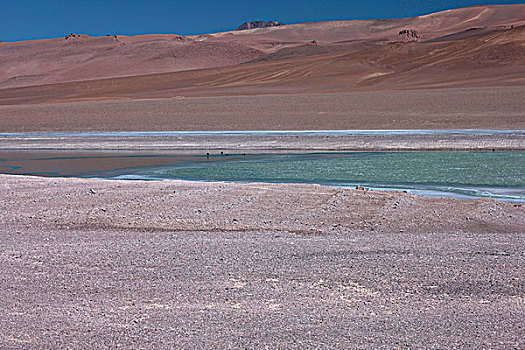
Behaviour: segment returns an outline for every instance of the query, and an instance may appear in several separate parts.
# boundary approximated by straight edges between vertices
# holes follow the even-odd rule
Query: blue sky
[[[440,1],[414,0],[401,0],[397,1],[381,0],[319,0],[315,1],[287,0],[264,0],[259,1],[247,0],[193,0],[189,1],[165,0],[152,1],[140,0],[0,0],[0,40],[9,41],[61,37],[73,32],[94,35],[119,34],[127,35],[152,33],[200,34],[234,29],[243,22],[254,20],[276,20],[286,23],[292,23],[327,20],[352,19],[394,18],[414,16],[451,8],[485,4],[518,4],[524,1],[493,1],[447,0]]]

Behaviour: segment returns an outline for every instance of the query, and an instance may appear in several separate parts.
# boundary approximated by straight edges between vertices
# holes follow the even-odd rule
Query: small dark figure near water
[[[208,152],[207,151],[206,157],[209,158],[210,157],[210,153]]]

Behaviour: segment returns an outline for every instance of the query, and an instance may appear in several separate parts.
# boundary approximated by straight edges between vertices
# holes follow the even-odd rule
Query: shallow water
[[[457,197],[487,197],[521,201],[525,200],[525,152],[370,152],[364,153],[288,154],[259,155],[228,160],[226,157],[205,162],[186,163],[170,168],[142,172],[143,176],[151,178],[196,180],[203,181],[280,182],[290,182],[313,183],[342,186],[362,185],[380,189],[397,189],[412,190],[417,193],[432,195],[448,194]]]
[[[53,176],[92,177],[98,178],[151,180],[156,179],[179,179],[203,181],[261,182],[312,183],[348,187],[357,185],[386,190],[404,190],[425,195],[470,198],[486,197],[521,202],[525,202],[525,152],[372,152],[285,154],[209,155],[191,155],[124,152],[117,153],[99,152],[6,152],[0,153],[0,173]]]

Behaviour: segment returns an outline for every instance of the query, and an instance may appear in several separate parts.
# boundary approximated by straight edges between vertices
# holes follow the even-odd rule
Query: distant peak
[[[237,31],[253,29],[260,28],[266,28],[278,26],[282,26],[284,24],[283,23],[275,21],[267,21],[269,22],[261,21],[253,21],[251,22],[246,22],[236,29]]]

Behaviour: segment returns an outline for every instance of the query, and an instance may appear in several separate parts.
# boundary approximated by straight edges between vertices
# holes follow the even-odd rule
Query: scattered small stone
[[[399,32],[399,35],[403,40],[408,41],[419,41],[421,37],[417,31],[411,29],[407,29]]]

